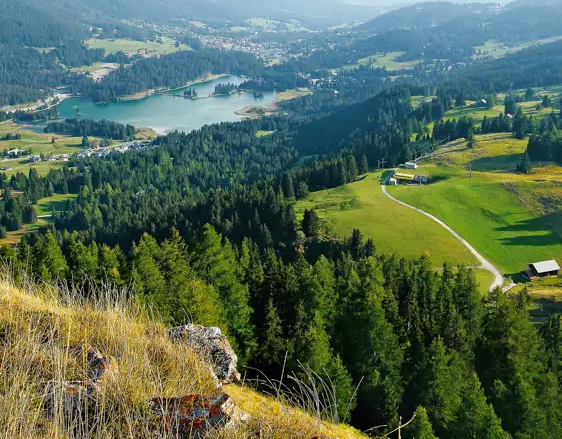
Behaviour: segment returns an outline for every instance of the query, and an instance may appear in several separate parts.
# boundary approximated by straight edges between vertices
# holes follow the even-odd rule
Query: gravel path
[[[478,268],[484,269],[490,272],[494,275],[494,280],[490,288],[491,291],[498,287],[502,288],[504,283],[504,278],[500,271],[490,262],[486,259],[471,245],[454,230],[438,218],[420,209],[399,200],[395,198],[387,192],[386,186],[382,183],[381,188],[384,195],[395,202],[402,205],[417,211],[430,218],[446,229],[467,247],[470,252],[479,260],[481,265]],[[506,292],[513,284],[503,289]]]

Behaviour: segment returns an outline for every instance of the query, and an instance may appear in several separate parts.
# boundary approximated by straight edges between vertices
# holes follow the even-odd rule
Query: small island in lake
[[[192,99],[193,100],[197,99],[198,95],[196,90],[191,88],[184,90],[183,96],[186,98]]]
[[[226,83],[228,84],[217,84],[213,93],[213,96],[221,96],[228,95],[232,94],[236,89],[237,91],[237,87],[236,85],[231,83]]]

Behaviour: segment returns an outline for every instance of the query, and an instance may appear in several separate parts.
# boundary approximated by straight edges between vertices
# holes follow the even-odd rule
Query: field
[[[115,53],[119,51],[126,53],[137,52],[138,50],[142,50],[156,54],[167,54],[175,52],[179,50],[190,50],[189,46],[181,44],[179,48],[175,48],[175,41],[168,38],[164,38],[163,43],[158,43],[154,41],[141,41],[125,39],[92,39],[85,42],[88,47],[94,49],[104,49],[107,54]]]
[[[260,130],[256,132],[256,137],[262,137],[270,135],[274,133],[276,131],[266,131]]]
[[[276,101],[274,102],[279,102],[292,99],[299,97],[308,95],[312,94],[312,91],[305,89],[297,89],[295,90],[289,90],[282,92],[276,94]]]
[[[311,30],[305,27],[298,21],[292,19],[284,22],[262,18],[251,18],[245,21],[251,27],[259,27],[263,29],[284,29],[290,32],[311,32]],[[237,31],[242,31],[249,29],[246,27],[234,27],[230,30]]]
[[[475,47],[474,50],[482,52],[473,56],[474,59],[487,57],[498,58],[505,56],[536,45],[546,44],[560,40],[562,37],[558,36],[534,41],[521,43],[511,46],[505,44],[497,41],[487,41],[484,45]]]
[[[494,276],[491,272],[484,269],[475,269],[475,274],[476,280],[478,284],[479,290],[482,295],[486,295],[490,290],[490,286],[494,280]]]
[[[77,68],[71,69],[76,72],[81,72],[86,74],[92,77],[96,81],[116,70],[120,66],[116,63],[111,63],[97,62],[89,66],[84,66]]]
[[[16,148],[26,150],[31,150],[32,155],[52,155],[78,152],[81,148],[82,138],[54,135],[56,143],[51,142],[53,135],[40,133],[35,132],[20,125],[10,123],[8,124],[0,124],[0,136],[4,136],[8,132],[13,134],[20,133],[22,138],[18,140],[0,141],[0,152]],[[36,168],[41,175],[46,175],[51,168],[63,166],[64,162],[41,162],[33,164],[28,163],[29,158],[24,156],[16,159],[4,160],[0,159],[0,168],[11,168],[5,172],[9,176],[21,172],[27,173],[31,166]]]
[[[38,221],[34,224],[24,224],[20,230],[8,232],[7,237],[3,239],[0,239],[0,245],[5,244],[15,244],[19,243],[23,235],[27,233],[37,231],[39,228],[47,225],[53,221],[51,217],[53,209],[58,212],[63,211],[66,205],[67,200],[75,199],[78,195],[74,194],[54,194],[53,196],[39,200],[34,208],[38,216]]]
[[[28,233],[36,231],[40,228],[49,224],[52,220],[49,218],[39,218],[35,224],[24,224],[20,230],[11,232],[8,232],[7,237],[3,239],[0,239],[0,245],[5,244],[9,245],[14,244],[19,244],[23,236]]]
[[[75,194],[55,194],[50,197],[44,198],[38,201],[38,203],[34,206],[38,216],[41,217],[41,216],[52,215],[53,209],[57,212],[63,211],[66,206],[66,201],[74,199],[78,196]]]
[[[509,133],[497,133],[477,136],[474,148],[468,148],[466,140],[460,139],[450,142],[447,147],[435,153],[434,158],[444,160],[451,164],[462,166],[467,166],[470,162],[473,170],[490,172],[495,171],[508,171],[515,170],[517,165],[521,160],[521,155],[525,152],[527,145],[527,140],[514,139]]]
[[[446,260],[455,265],[461,264],[474,265],[477,261],[467,249],[446,230],[422,214],[393,202],[382,194],[377,174],[368,174],[364,179],[338,188],[311,193],[307,199],[296,203],[295,207],[298,217],[302,216],[305,209],[314,208],[318,215],[331,232],[341,237],[350,236],[354,228],[359,228],[366,238],[372,238],[380,252],[387,253],[396,253],[399,257],[416,258],[424,254],[431,257],[436,269]]]
[[[560,209],[562,205],[562,169],[554,166],[539,168],[529,175],[506,172],[516,164],[517,157],[524,149],[524,143],[509,139],[492,139],[484,136],[483,140],[477,137],[481,157],[472,161],[474,178],[470,178],[465,165],[473,152],[453,147],[448,155],[444,150],[432,163],[422,165],[415,173],[426,173],[432,175],[433,183],[425,187],[401,186],[389,188],[389,192],[401,200],[434,214],[454,229],[507,275],[513,275],[526,268],[528,263],[548,259],[562,259],[562,221]]]
[[[511,290],[511,294],[517,294],[526,287],[529,294],[534,301],[534,305],[530,312],[531,318],[534,323],[539,325],[547,320],[548,316],[554,313],[562,313],[562,278],[557,277],[555,278],[546,278],[531,282],[523,283],[519,284]]]
[[[405,52],[390,52],[386,54],[387,55],[380,53],[360,59],[356,64],[344,66],[344,69],[352,69],[363,65],[364,66],[372,65],[374,67],[386,68],[387,70],[391,70],[412,69],[421,62],[420,60],[400,62],[395,59]]]

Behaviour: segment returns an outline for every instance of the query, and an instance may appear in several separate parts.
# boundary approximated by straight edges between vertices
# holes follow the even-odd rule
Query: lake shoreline
[[[223,74],[210,74],[198,79],[189,82],[184,85],[176,87],[168,88],[164,90],[151,89],[139,92],[131,95],[127,95],[122,97],[117,98],[117,101],[132,101],[139,100],[158,94],[167,94],[170,92],[183,89],[192,86],[216,80],[225,77],[232,76],[228,72]]]

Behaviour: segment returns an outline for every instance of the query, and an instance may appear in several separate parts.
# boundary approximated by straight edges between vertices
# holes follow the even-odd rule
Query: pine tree
[[[271,365],[279,365],[283,363],[283,360],[286,354],[291,354],[288,341],[284,337],[283,330],[283,326],[277,310],[273,303],[273,299],[270,299],[266,307],[266,312],[264,326],[260,346],[260,359]]]
[[[320,221],[314,209],[305,209],[301,226],[303,231],[307,237],[314,237],[318,236],[319,229],[320,225],[319,226]]]
[[[47,281],[61,279],[67,275],[68,267],[66,260],[54,236],[49,230],[44,237],[33,247],[33,269],[40,275],[43,280]],[[24,254],[27,247],[23,244],[21,254],[23,258],[24,265],[28,257]]]
[[[198,278],[186,260],[186,246],[176,229],[174,229],[171,238],[162,243],[159,261],[161,273],[166,280],[165,290],[160,290],[157,302],[164,304],[165,309],[167,309],[172,320],[176,325],[191,321],[208,326],[220,326],[228,335],[228,327],[222,301],[221,302],[219,294],[214,288]]]
[[[358,171],[360,175],[368,173],[369,169],[369,167],[366,155],[364,154],[363,154],[360,159],[359,164]]]
[[[477,347],[476,363],[478,374],[482,381],[484,389],[496,412],[502,421],[502,425],[506,431],[518,437],[528,437],[555,438],[562,437],[561,427],[559,421],[561,414],[561,400],[555,378],[549,370],[537,332],[529,320],[526,307],[509,298],[499,288],[491,293],[487,301],[487,313],[483,320],[482,334]]]
[[[84,245],[84,243],[78,240],[74,235],[69,245],[69,259],[71,268],[72,276],[78,279],[82,279],[86,278],[95,279],[97,276],[99,268],[98,255],[98,247],[95,242],[88,246]]]
[[[414,413],[415,417],[411,424],[406,427],[404,431],[404,437],[407,439],[438,439],[438,437],[434,435],[432,425],[427,414],[427,410],[423,406],[419,406]]]
[[[229,241],[225,240],[225,244],[221,244],[221,237],[211,225],[205,225],[198,238],[194,254],[194,267],[197,273],[208,283],[214,286],[219,293],[226,315],[230,334],[233,338],[233,343],[242,355],[242,361],[252,356],[257,346],[256,338],[253,325],[251,321],[252,309],[249,304],[249,293],[247,285],[241,282],[243,273],[237,270],[238,266],[235,253]]]

